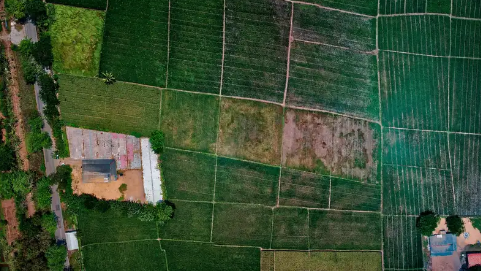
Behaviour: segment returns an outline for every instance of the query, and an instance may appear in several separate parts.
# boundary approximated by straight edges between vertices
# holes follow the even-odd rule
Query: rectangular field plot
[[[155,86],[165,87],[167,66],[168,46],[168,34],[169,0],[142,0],[136,1],[110,0],[106,20],[102,50],[100,68],[100,72],[112,72],[118,80],[126,81]]]
[[[481,136],[450,134],[450,141],[451,153],[453,161],[453,173],[457,208],[456,213],[463,215],[481,215],[481,201],[480,197],[481,193],[481,161],[480,157],[481,149]]]
[[[105,10],[107,4],[107,0],[49,0],[45,2],[66,5],[79,7],[92,9]]]
[[[381,100],[383,116],[382,122],[386,126],[405,128],[427,129],[432,130],[440,130],[445,131],[448,127],[448,100],[449,87],[448,83],[449,59],[385,52],[380,52],[379,59],[379,63],[381,94]]]
[[[261,271],[284,271],[301,270],[324,271],[342,271],[346,270],[365,271],[382,271],[382,258],[381,253],[377,252],[312,252],[290,251],[263,251],[261,254]]]
[[[332,211],[310,210],[309,220],[310,236],[310,249],[328,249],[351,250],[377,250],[381,249],[381,216],[377,213],[363,213]]]
[[[377,60],[375,55],[322,45],[297,41],[292,43],[289,80],[286,104],[295,106],[326,110],[375,120],[379,120],[379,98],[377,68]]]
[[[449,153],[447,142],[448,138],[446,133],[434,132],[425,132],[408,130],[384,129],[383,165],[410,166],[430,168],[433,168],[441,170],[450,170]]]
[[[160,247],[160,242],[156,240],[151,241],[137,241],[125,243],[120,243],[98,244],[82,247],[83,261],[85,269],[92,270],[115,271],[129,271],[133,270],[144,271],[168,271],[165,253]]]
[[[146,87],[119,82],[112,85],[107,85],[100,80],[91,78],[63,75],[59,75],[59,83],[60,87],[59,92],[60,107],[63,119],[68,123],[78,127],[129,134],[134,133],[139,133],[144,136],[150,136],[151,132],[158,129],[159,120],[160,90],[154,88]]]
[[[394,216],[384,216],[384,238],[384,268],[387,270],[414,270],[416,269],[423,270],[424,265],[423,260],[421,235],[417,232],[416,225],[416,217]]]
[[[159,227],[160,237],[163,239],[188,240],[209,242],[211,234],[212,215],[213,203],[188,202],[174,201],[175,209],[174,217],[164,225]]]
[[[219,98],[214,96],[189,93],[167,90],[163,90],[162,96],[161,119],[161,129],[165,135],[165,142],[166,146],[215,153],[215,146],[217,138],[219,111]]]
[[[454,202],[453,185],[450,171],[420,168],[396,166],[384,166],[383,207],[383,213],[388,214],[397,215],[401,214],[418,215],[422,212],[430,210],[442,215],[449,215],[453,213],[455,207]]]
[[[450,19],[446,16],[422,15],[416,16],[379,17],[379,48],[381,49],[405,52],[443,56],[449,55],[450,47],[449,49]]]
[[[272,227],[273,211],[271,208],[255,205],[242,205],[215,203],[214,210],[214,224],[212,241],[217,244],[241,245],[256,246],[264,248],[270,248]]]
[[[216,161],[214,156],[203,154],[166,149],[162,155],[162,165],[163,177],[169,181],[165,181],[166,188],[169,200],[181,199],[181,200],[204,201],[212,201],[213,199],[214,184],[215,180],[215,167]]]
[[[331,179],[330,208],[334,209],[345,210],[379,211],[381,206],[381,190],[380,185],[374,184],[367,184],[355,181],[336,178],[332,177]]]
[[[455,0],[457,1],[453,1],[452,10],[452,15],[455,16],[473,18],[481,18],[481,1],[479,0]]]
[[[324,174],[329,174],[347,179],[358,180],[370,183],[378,183],[380,179],[380,131],[378,126],[369,122],[325,113],[313,112],[302,110],[294,110],[288,109],[285,114],[285,120],[283,141],[283,153],[282,162],[283,166]]]
[[[231,271],[259,270],[260,262],[260,250],[256,248],[236,247],[223,247],[209,244],[185,242],[165,241],[161,241],[162,247],[165,251],[167,258],[169,271],[185,271],[189,270],[216,271],[214,270]]]
[[[283,102],[286,78],[287,58],[289,41],[291,10],[291,4],[285,1],[267,0],[246,0],[242,1],[226,0],[226,8],[225,53],[223,86],[222,95],[237,96],[261,99],[278,102]]]
[[[379,10],[380,14],[394,14],[417,13],[426,13],[426,2],[431,0],[401,0],[397,1],[389,0],[379,0]],[[448,12],[449,14],[449,9]]]
[[[222,99],[221,104],[220,127],[218,142],[218,153],[225,156],[234,157],[270,164],[279,165],[281,153],[282,129],[282,118],[283,110],[281,106],[251,101],[235,99]]]
[[[215,194],[215,202],[232,202],[260,204],[271,206],[276,205],[278,189],[279,174],[280,172],[279,168],[267,166],[255,163],[247,162],[225,158],[218,158],[217,165],[217,170]]]
[[[312,207],[319,208],[328,208],[329,204],[330,176],[323,176],[311,173],[284,168],[283,167],[281,176],[280,185],[279,204],[286,206]]]
[[[136,240],[149,239],[154,239],[158,236],[157,231],[156,222],[143,222],[136,218],[129,218],[123,215],[116,214],[113,210],[109,210],[108,212],[102,213],[96,211],[82,212],[78,217],[78,226],[85,234],[82,238],[82,245],[86,245],[96,243],[116,242]]]
[[[338,9],[346,11],[349,11],[366,15],[377,16],[377,8],[378,4],[376,0],[362,0],[354,2],[351,0],[306,0],[302,2],[325,7]]]
[[[272,248],[279,249],[293,249],[306,250],[308,249],[309,229],[309,225],[308,210],[303,208],[281,208],[274,208],[274,217],[272,239]]]
[[[452,131],[474,133],[481,133],[481,110],[478,109],[481,108],[481,60],[461,59],[451,59],[451,98],[450,113],[451,119],[449,131]]]
[[[451,32],[452,30],[451,54],[452,56],[471,57],[481,58],[481,35],[479,34],[481,31],[481,20],[475,21],[470,20],[458,19],[453,18],[452,21]]]
[[[363,16],[348,14],[337,11],[326,10],[315,6],[299,4],[295,4],[294,8],[293,35],[295,39],[322,43],[364,51],[371,51],[376,49],[376,18],[367,18]]]
[[[203,92],[215,93],[219,93],[221,74],[223,42],[223,28],[224,0],[210,0],[201,2],[194,0],[171,1],[170,16],[170,46],[168,80],[168,87],[178,89]]]

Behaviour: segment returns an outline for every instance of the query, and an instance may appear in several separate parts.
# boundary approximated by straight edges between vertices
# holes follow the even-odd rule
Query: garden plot
[[[141,86],[119,82],[112,85],[107,85],[99,79],[65,75],[59,75],[59,96],[62,118],[71,126],[129,134],[135,133],[136,135],[150,136],[153,131],[158,129],[159,125],[160,101],[160,90],[155,88]]]
[[[168,81],[168,87],[177,89],[213,93],[219,93],[221,77],[223,45],[223,24],[224,4],[224,0],[210,0],[201,2],[194,0],[183,0],[181,1],[171,1],[170,14],[170,41]]]
[[[226,0],[225,21],[225,56],[222,94],[224,95],[254,98],[277,102],[283,102],[286,81],[287,59],[289,42],[291,11],[292,4],[284,1],[270,0],[248,0],[242,1]]]
[[[329,206],[330,176],[323,176],[307,172],[294,170],[286,168],[283,168],[280,183],[279,204],[285,206],[311,207],[318,208],[328,208]]]
[[[451,80],[450,115],[451,119],[450,124],[450,131],[474,133],[481,133],[481,109],[481,85],[481,60],[461,59],[451,59]]]
[[[159,165],[159,155],[155,154],[152,148],[148,138],[141,138],[142,160],[142,165],[143,183],[146,201],[150,203],[156,203],[162,200],[163,198],[161,187],[161,175]]]
[[[458,1],[453,1],[452,10],[452,15],[455,16],[471,18],[481,18],[481,1],[477,0],[456,0]]]
[[[428,15],[417,15],[415,16],[406,16],[384,17],[379,17],[379,49],[390,50],[413,53],[441,56],[448,56],[450,51],[449,45],[450,29],[450,18],[446,16]]]
[[[293,35],[295,39],[321,43],[349,48],[362,51],[372,51],[376,49],[376,19],[363,16],[348,14],[342,12],[323,9],[315,6],[296,4],[294,6]]]
[[[375,16],[377,15],[377,11],[378,5],[377,0],[362,0],[354,2],[351,0],[305,0],[304,3],[309,3],[315,5],[320,6],[348,11],[361,14]]]
[[[297,110],[287,110],[285,114],[285,120],[282,164],[285,166],[344,178],[372,183],[378,183],[380,179],[380,163],[379,159],[380,151],[380,132],[378,126],[368,122],[330,114]]]
[[[75,6],[79,7],[92,9],[105,10],[107,5],[107,0],[49,0],[46,2],[51,3],[66,5]]]
[[[456,199],[456,213],[460,215],[481,215],[481,201],[480,197],[481,193],[481,161],[480,157],[481,149],[481,136],[477,135],[470,135],[450,134],[450,145],[453,164],[452,166],[454,183],[454,188]]]
[[[481,58],[481,35],[479,34],[481,31],[481,20],[474,21],[470,20],[460,19],[453,18],[451,28],[452,34],[451,51],[451,55],[454,56],[477,58]]]
[[[287,249],[292,249],[307,250],[309,247],[309,210],[302,208],[275,208],[274,211],[273,225],[272,242],[272,248]]]
[[[385,270],[423,270],[424,266],[423,257],[421,235],[417,232],[415,217],[399,216],[384,216],[384,220],[383,224],[384,228],[383,232],[384,265]]]
[[[438,130],[444,131],[448,129],[448,100],[449,88],[448,81],[449,59],[385,52],[380,52],[379,61],[381,100],[383,117],[382,121],[384,125],[393,127]]]
[[[116,159],[117,169],[121,170],[134,169],[140,169],[142,165],[141,148],[140,140],[135,137],[122,134],[110,133],[77,128],[67,127],[67,134],[70,152],[70,157],[74,159],[112,159],[110,158]]]
[[[166,146],[214,153],[216,146],[219,118],[219,98],[211,95],[203,95],[167,90],[163,90],[162,96],[161,121],[161,129],[165,135],[165,142]]]
[[[215,193],[215,202],[231,202],[261,204],[269,206],[276,205],[278,189],[279,173],[280,172],[278,167],[267,166],[255,163],[247,162],[225,158],[218,158],[217,163],[217,171]]]
[[[310,249],[326,249],[349,250],[377,250],[381,249],[381,215],[377,213],[362,213],[339,211],[309,210],[309,227]]]
[[[264,163],[278,165],[280,161],[282,129],[282,118],[283,110],[281,106],[251,101],[230,99],[222,99],[221,106],[220,124],[218,140],[218,147],[217,151],[221,155],[256,161]]]
[[[388,0],[380,0],[380,4],[379,9],[380,14],[395,14],[418,13],[441,13],[449,15],[451,10],[451,0],[400,0],[396,1]]]
[[[377,64],[376,55],[364,53],[323,45],[294,41],[292,45],[291,52],[289,81],[286,104],[293,106],[326,110],[375,120],[379,120],[379,95],[377,75]]]
[[[126,81],[155,86],[165,87],[166,83],[166,79],[168,56],[168,38],[169,0],[142,0],[136,1],[110,0],[106,20],[100,67],[100,72],[112,72],[118,80]]]

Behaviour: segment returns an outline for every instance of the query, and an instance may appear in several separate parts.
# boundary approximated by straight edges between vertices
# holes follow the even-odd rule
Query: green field
[[[283,207],[274,209],[274,215],[272,239],[272,248],[287,249],[294,249],[305,250],[309,249],[309,212],[307,209],[299,208],[281,208]]]
[[[209,0],[200,2],[195,0],[183,0],[181,1],[171,1],[170,14],[170,47],[168,79],[168,87],[170,88],[213,93],[219,93],[221,77],[223,42],[223,18],[224,0]]]
[[[115,213],[114,211],[110,210],[105,213],[101,213],[96,211],[85,212],[78,215],[78,227],[85,233],[82,237],[82,245],[86,245],[96,243],[116,242],[136,240],[154,239],[158,236],[156,224],[155,222],[142,222],[136,218],[129,218]]]
[[[279,174],[279,168],[267,166],[259,164],[224,158],[218,158],[217,165],[217,172],[215,194],[215,202],[232,202],[260,204],[271,206],[276,205],[278,188]]]
[[[309,215],[309,223],[310,249],[326,249],[349,250],[377,250],[381,249],[381,216],[377,213],[357,213],[334,211],[314,210],[310,210]]]
[[[422,248],[421,235],[417,231],[415,225],[415,217],[395,216],[384,216],[383,220],[384,234],[383,240],[384,246],[384,269],[403,270],[412,270],[417,269],[422,270],[424,266]]]
[[[364,53],[322,45],[299,42],[292,43],[289,82],[287,97],[287,104],[295,106],[327,110],[375,120],[379,120],[379,101],[376,62],[376,56]]]
[[[167,253],[169,271],[184,271],[188,270],[209,271],[217,270],[230,271],[259,270],[260,262],[260,250],[256,248],[228,247],[220,247],[212,244],[192,243],[168,241],[161,241],[162,247]]]
[[[305,2],[319,5],[327,7],[339,9],[352,12],[373,16],[377,15],[378,1],[376,0],[361,0],[354,2],[351,0],[307,0],[303,2]]]
[[[169,181],[165,183],[169,199],[173,200],[176,199],[202,201],[212,201],[215,181],[215,170],[216,158],[210,155],[166,149],[162,155],[162,169],[164,178]],[[178,173],[182,171],[182,175]]]
[[[268,0],[246,0],[242,1],[226,0],[225,60],[222,95],[247,97],[279,102],[283,101],[286,79],[287,55],[289,39],[291,8],[291,4],[284,1]]]
[[[453,15],[456,16],[472,18],[481,18],[481,2],[477,1],[463,0],[459,0],[457,1],[453,1],[452,12]],[[443,0],[446,1],[448,0]]]
[[[453,56],[470,57],[481,58],[481,37],[479,36],[479,32],[481,28],[481,21],[479,20],[475,21],[458,19],[453,19],[451,25],[452,36],[451,47],[451,55]]]
[[[166,225],[159,227],[160,237],[164,239],[184,240],[209,242],[211,235],[212,213],[213,204],[209,203],[188,202],[174,201],[175,207],[175,215]]]
[[[59,82],[60,88],[59,95],[62,117],[69,125],[74,126],[91,129],[109,131],[128,134],[134,133],[139,133],[144,136],[150,136],[151,132],[158,129],[159,122],[160,94],[160,90],[153,88],[118,82],[112,85],[106,85],[101,80],[84,77],[71,76],[67,75],[59,75]]]
[[[272,219],[273,212],[271,208],[254,205],[241,205],[216,203],[214,207],[214,220],[213,237],[212,241],[217,244],[243,245],[260,247],[265,248],[269,248],[271,245]]]
[[[288,206],[310,207],[321,208],[329,208],[329,200],[330,180],[329,176],[323,176],[310,173],[283,168],[280,183],[279,205]]]
[[[55,18],[54,22],[50,27],[53,55],[54,57],[53,68],[56,73],[95,77],[99,74],[100,53],[101,53],[105,13],[104,12],[60,5],[54,5],[55,13]]]
[[[136,1],[110,0],[106,18],[105,29],[101,58],[100,72],[112,72],[118,80],[126,81],[155,86],[165,87],[166,83],[166,79],[168,56],[168,34],[169,0],[142,0]]]
[[[252,101],[229,99],[222,99],[221,105],[221,109],[218,145],[218,153],[221,155],[256,161],[268,164],[278,165],[280,163],[282,128],[282,107],[274,105]]]
[[[382,271],[382,263],[381,254],[378,252],[311,252],[289,251],[263,251],[261,254],[261,271],[291,271],[295,270],[330,271],[343,271],[347,270],[366,271]]]
[[[156,240],[146,241],[123,243],[100,244],[87,246],[82,248],[83,259],[85,270],[121,271],[129,271],[133,270],[144,271],[165,271],[169,270],[166,263],[165,251],[161,250],[160,246],[160,242]]]
[[[382,52],[379,56],[379,68],[381,81],[380,82],[382,91],[381,94],[383,118],[383,125],[391,127],[409,128],[439,130],[444,131],[448,129],[448,101],[449,87],[448,83],[449,59],[445,58],[434,58],[430,57],[386,52]],[[408,65],[409,73],[405,72]]]
[[[166,146],[215,153],[217,137],[219,112],[219,98],[214,96],[204,95],[200,95],[189,93],[166,90],[163,90],[162,96],[161,119],[161,129],[165,135],[165,142]]]
[[[330,207],[331,209],[348,210],[373,211],[381,211],[381,192],[380,185],[374,184],[370,184],[332,177],[331,180]]]
[[[441,13],[449,15],[450,13],[451,0],[401,0],[397,1],[385,0],[380,0],[380,4],[379,9],[380,14],[395,14],[418,13]],[[453,1],[453,7],[457,5],[455,4],[462,1]]]
[[[46,2],[51,3],[74,6],[79,7],[92,9],[105,10],[107,5],[107,0],[49,0]]]

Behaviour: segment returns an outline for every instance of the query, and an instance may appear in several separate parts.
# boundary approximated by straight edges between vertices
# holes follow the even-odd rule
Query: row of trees
[[[422,213],[421,213],[419,217],[417,218],[416,225],[419,230],[422,234],[426,236],[430,236],[436,228],[440,220],[440,216],[431,211],[427,211]],[[457,215],[451,215],[446,218],[446,224],[450,232],[458,236],[463,233],[465,229],[463,220]]]

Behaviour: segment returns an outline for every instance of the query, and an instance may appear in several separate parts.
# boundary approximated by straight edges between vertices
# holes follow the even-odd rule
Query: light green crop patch
[[[89,76],[97,76],[99,72],[100,54],[102,45],[102,41],[105,13],[101,11],[97,11],[81,8],[58,5],[54,5],[54,22],[50,28],[54,60],[53,67],[56,72],[76,75]]]

